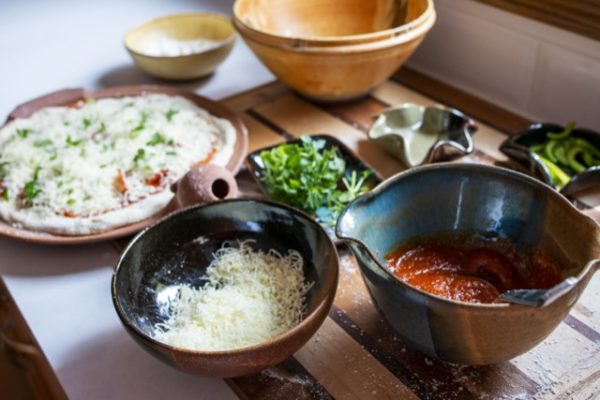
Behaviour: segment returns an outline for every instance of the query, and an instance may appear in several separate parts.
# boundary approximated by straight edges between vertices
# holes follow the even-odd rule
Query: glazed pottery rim
[[[308,325],[317,320],[322,309],[330,309],[335,297],[339,280],[339,256],[335,245],[322,227],[305,213],[290,206],[272,201],[259,199],[237,198],[221,200],[212,203],[197,205],[174,211],[145,228],[133,237],[126,247],[122,250],[111,278],[111,295],[114,307],[120,320],[130,332],[134,333],[142,339],[167,350],[185,353],[190,355],[205,356],[216,356],[214,357],[240,355],[246,353],[251,353],[271,347],[284,342],[297,334]],[[191,213],[199,209],[221,205],[227,203],[255,203],[281,209],[301,217],[317,228],[320,233],[329,243],[335,258],[333,273],[332,277],[325,276],[323,280],[325,283],[329,282],[328,286],[323,288],[324,294],[323,299],[315,306],[314,310],[305,316],[298,324],[276,336],[269,339],[253,345],[228,350],[208,351],[189,349],[175,346],[156,340],[129,321],[118,300],[119,296],[116,289],[118,273],[124,262],[125,256],[147,231],[155,229],[172,218],[178,218],[180,214]],[[319,322],[317,329],[323,325]]]
[[[124,35],[122,41],[126,50],[137,56],[145,57],[151,59],[164,59],[173,60],[189,58],[201,55],[209,54],[212,52],[216,52],[234,43],[238,35],[232,22],[232,18],[228,15],[215,12],[186,12],[161,16],[141,23],[129,29]],[[216,17],[227,23],[231,24],[232,28],[232,32],[223,40],[219,40],[217,46],[204,50],[185,55],[171,56],[159,56],[146,54],[135,49],[130,45],[129,40],[130,36],[141,29],[147,26],[160,21],[174,19],[187,18],[189,17],[196,17],[201,18],[212,17]]]
[[[370,248],[362,240],[342,235],[340,226],[343,218],[354,204],[367,201],[380,195],[385,190],[399,181],[408,177],[435,170],[468,170],[475,171],[482,170],[487,173],[495,174],[516,179],[527,184],[537,187],[564,204],[571,213],[578,216],[582,223],[589,224],[591,228],[600,231],[600,226],[594,220],[580,212],[570,201],[546,184],[534,178],[520,172],[501,167],[481,164],[473,164],[444,162],[442,163],[420,166],[408,169],[392,176],[372,190],[356,199],[341,211],[334,231],[340,240],[358,243],[379,268],[388,276],[395,285],[406,287],[423,295],[430,300],[468,308],[489,309],[527,307],[522,305],[507,302],[501,303],[478,303],[464,302],[433,294],[408,284],[394,274],[377,260]],[[578,282],[592,270],[599,259],[592,259],[587,261],[575,277]]]
[[[343,43],[351,47],[363,44],[371,44],[389,40],[401,38],[407,33],[414,31],[421,31],[425,26],[425,33],[429,30],[435,21],[436,17],[435,9],[433,0],[425,0],[426,6],[424,10],[419,16],[407,23],[395,27],[372,32],[353,35],[327,36],[285,36],[253,27],[245,23],[239,16],[239,7],[242,0],[236,0],[233,6],[233,21],[235,26],[245,30],[268,41],[274,41],[287,42],[297,47],[299,43],[303,43],[317,45],[321,44],[334,45],[337,43]],[[317,48],[317,50],[326,50],[326,48]],[[261,39],[260,43],[265,43]],[[258,41],[256,37],[254,39]]]

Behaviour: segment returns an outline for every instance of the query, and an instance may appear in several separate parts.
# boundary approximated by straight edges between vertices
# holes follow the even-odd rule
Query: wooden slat
[[[241,399],[248,400],[260,400],[264,399],[275,400],[300,399],[330,400],[334,397],[294,358],[290,358],[280,364],[267,369],[257,374],[226,380],[227,383]]]
[[[419,398],[404,385],[372,355],[361,346],[330,318],[328,317],[318,332],[295,356],[322,384],[335,398],[344,399],[368,400],[403,399],[417,399]]]
[[[490,392],[498,396],[509,396],[522,393],[533,394],[537,389],[536,384],[528,377],[509,363],[502,364],[490,367],[469,367],[452,365],[429,358],[415,351],[410,350],[394,332],[392,328],[383,320],[375,308],[364,284],[354,257],[346,255],[341,256],[340,272],[341,272],[339,288],[336,296],[335,305],[346,313],[366,335],[373,339],[380,347],[384,351],[401,363],[416,377],[426,384],[430,391],[440,398],[475,399],[483,397]]]
[[[393,76],[393,80],[423,95],[436,102],[449,105],[462,111],[466,114],[475,117],[480,121],[502,132],[509,134],[514,134],[519,132],[526,128],[530,123],[528,119],[506,110],[453,87],[424,75],[408,68],[402,68]]]
[[[281,83],[276,81],[236,95],[230,96],[220,101],[222,103],[231,109],[239,113],[240,113],[264,103],[272,101],[286,94],[290,93],[290,89]]]
[[[270,103],[263,104],[254,108],[254,111],[266,118],[281,129],[295,135],[326,133],[336,137],[353,150],[364,160],[375,168],[385,177],[390,176],[404,168],[400,162],[386,153],[375,144],[369,141],[361,131],[348,125],[326,112],[290,93]]]
[[[553,398],[558,393],[565,393],[580,382],[593,375],[600,369],[600,346],[591,342],[563,322],[552,334],[539,345],[527,353],[516,358],[512,362],[540,385],[537,394],[538,398]],[[594,384],[596,380],[592,379],[588,384]]]

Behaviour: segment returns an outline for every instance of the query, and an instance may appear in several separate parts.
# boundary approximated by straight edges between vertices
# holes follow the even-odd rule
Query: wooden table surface
[[[452,365],[429,358],[407,348],[378,313],[371,301],[354,258],[347,249],[341,247],[341,277],[334,306],[322,327],[309,343],[283,364],[252,376],[228,380],[240,398],[251,399],[329,398],[348,399],[523,399],[535,398],[584,399],[600,398],[600,275],[594,279],[571,313],[545,341],[528,353],[503,364],[481,367]],[[250,131],[250,150],[280,142],[291,136],[306,134],[326,133],[337,137],[387,178],[405,167],[366,139],[366,133],[374,116],[387,106],[403,102],[412,102],[426,105],[446,100],[477,120],[479,129],[475,137],[476,153],[458,161],[494,164],[507,160],[497,149],[508,133],[527,127],[527,121],[444,86],[437,85],[417,74],[404,72],[374,91],[372,95],[356,103],[333,106],[316,105],[299,97],[280,84],[275,83],[226,100],[226,104],[241,113]],[[600,194],[592,193],[581,200],[590,204],[600,204]],[[413,90],[409,86],[430,92],[428,96]],[[587,212],[592,214],[596,211],[590,208]]]
[[[509,362],[485,367],[473,367],[448,364],[427,357],[406,347],[374,308],[352,254],[343,245],[340,249],[340,280],[334,305],[320,330],[301,350],[282,364],[251,376],[226,380],[241,399],[532,399],[600,399],[600,275],[594,278],[573,310],[546,340],[529,352]],[[528,121],[410,71],[404,70],[361,101],[344,105],[326,106],[311,103],[299,97],[279,83],[272,83],[224,100],[225,104],[240,113],[249,130],[250,151],[305,134],[327,133],[341,140],[386,178],[402,170],[404,166],[367,140],[366,132],[374,116],[389,105],[405,102],[412,102],[426,105],[442,102],[459,108],[478,122],[479,129],[475,137],[476,153],[457,161],[505,165],[506,159],[497,149],[508,133],[527,127]],[[577,202],[584,212],[600,221],[600,212],[592,206],[600,204],[600,193],[585,193]],[[242,185],[250,185],[246,172],[242,171],[238,178]],[[127,240],[113,242],[116,251],[120,251]]]

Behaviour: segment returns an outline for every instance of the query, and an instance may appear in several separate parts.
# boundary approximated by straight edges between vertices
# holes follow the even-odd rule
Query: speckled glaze
[[[536,123],[531,125],[526,129],[518,134],[510,137],[503,142],[500,147],[501,151],[527,169],[531,175],[541,180],[552,187],[557,188],[552,180],[548,171],[537,155],[530,151],[528,147],[544,141],[548,132],[562,132],[565,128],[564,126],[548,123]],[[600,166],[589,168],[582,172],[572,177],[571,181],[559,191],[568,196],[581,191],[600,185]],[[600,133],[591,130],[579,128],[575,128],[572,133],[572,136],[582,138],[588,140],[600,149]]]
[[[445,160],[470,154],[474,151],[472,135],[476,132],[477,128],[473,120],[458,110],[438,105],[426,107],[421,105],[410,103],[403,103],[386,109],[380,113],[369,130],[368,137],[379,145],[389,153],[402,161],[407,167],[412,167],[422,164]]]
[[[281,362],[299,349],[316,331],[326,317],[334,298],[338,279],[338,257],[335,247],[322,228],[307,216],[291,208],[270,202],[250,200],[225,200],[181,211],[148,228],[135,237],[123,252],[112,278],[112,298],[117,313],[127,331],[141,347],[160,360],[189,373],[217,377],[233,377],[253,373]],[[184,283],[197,283],[212,259],[212,254],[221,247],[223,241],[255,239],[254,247],[265,250],[274,249],[285,254],[289,248],[301,252],[305,262],[305,278],[315,283],[306,296],[307,314],[299,325],[267,342],[237,350],[208,352],[186,350],[161,343],[150,337],[153,325],[164,320],[165,316],[158,305],[155,288],[159,285],[172,285]]]
[[[471,164],[438,164],[412,169],[394,176],[369,193],[349,205],[340,216],[336,229],[337,236],[348,243],[357,258],[371,296],[380,311],[408,345],[431,356],[450,362],[465,364],[490,364],[505,361],[525,352],[541,341],[558,325],[578,299],[600,262],[600,229],[596,223],[576,210],[567,200],[549,187],[528,176],[502,168]],[[538,308],[515,304],[477,304],[457,302],[421,291],[401,281],[385,268],[385,256],[399,244],[411,238],[435,235],[437,233],[478,234],[482,239],[507,238],[517,249],[543,248],[563,266],[563,277],[574,276],[578,281],[550,305]]]

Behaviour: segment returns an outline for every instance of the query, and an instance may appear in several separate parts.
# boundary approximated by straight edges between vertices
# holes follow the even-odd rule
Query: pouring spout
[[[563,295],[571,290],[577,283],[578,279],[574,277],[569,277],[557,285],[549,289],[519,289],[507,291],[501,294],[499,298],[503,301],[518,304],[534,307],[543,307],[552,303]],[[600,266],[600,261],[595,264]]]

